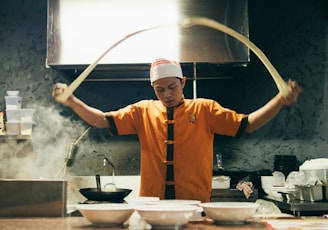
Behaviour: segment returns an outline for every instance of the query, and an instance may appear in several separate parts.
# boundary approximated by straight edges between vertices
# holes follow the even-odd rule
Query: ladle
[[[96,176],[96,180],[97,192],[100,193],[102,192],[101,186],[100,175],[97,174]]]
[[[287,83],[283,80],[277,71],[270,62],[261,50],[253,43],[246,37],[230,28],[220,23],[210,19],[203,17],[194,17],[190,18],[186,18],[179,23],[174,25],[173,26],[188,27],[197,25],[206,26],[223,32],[233,37],[238,40],[244,44],[252,50],[262,62],[265,66],[271,75],[276,84],[276,85],[280,92],[283,96],[287,96],[291,89]],[[159,25],[134,32],[127,35],[118,41],[109,48],[94,62],[87,67],[64,91],[58,90],[60,91],[56,92],[58,95],[56,98],[57,101],[64,103],[68,98],[92,71],[103,57],[114,48],[125,40],[133,36],[146,31],[159,28],[166,26],[172,26],[172,25]]]

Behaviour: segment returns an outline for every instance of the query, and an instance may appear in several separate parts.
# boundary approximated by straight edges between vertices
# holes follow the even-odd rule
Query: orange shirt
[[[245,115],[223,107],[218,103],[209,99],[184,99],[184,103],[174,109],[174,178],[176,199],[186,199],[199,200],[203,202],[210,201],[212,185],[213,149],[214,133],[230,136],[236,136]],[[141,160],[140,175],[141,179],[140,192],[140,196],[156,196],[164,199],[166,172],[166,145],[165,141],[167,138],[167,109],[160,101],[148,100],[144,100],[115,111],[110,112],[108,116],[108,120],[111,126],[110,132],[114,135],[137,134],[140,142]]]

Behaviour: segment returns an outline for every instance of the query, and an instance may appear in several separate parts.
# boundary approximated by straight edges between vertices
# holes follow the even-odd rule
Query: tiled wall
[[[328,94],[326,80],[328,76],[328,9],[326,0],[309,1],[305,0],[286,1],[282,0],[261,2],[250,0],[249,4],[250,22],[250,38],[265,53],[281,75],[286,79],[291,78],[297,80],[303,88],[303,92],[296,104],[281,111],[278,116],[263,128],[250,135],[246,135],[240,141],[218,136],[215,142],[215,150],[223,153],[223,166],[229,170],[248,170],[273,169],[273,161],[276,154],[296,155],[299,163],[311,158],[326,157],[328,133],[327,125],[328,119],[327,112]],[[0,177],[45,177],[61,177],[65,171],[61,170],[66,156],[68,144],[80,136],[87,127],[85,123],[76,118],[70,110],[53,102],[50,95],[54,82],[71,82],[73,79],[52,69],[45,68],[46,46],[47,7],[45,0],[27,1],[20,0],[10,1],[1,2],[0,13],[0,98],[4,98],[6,90],[20,89],[24,107],[32,107],[37,109],[32,141],[21,141],[0,137]],[[80,141],[74,164],[66,170],[66,175],[94,175],[102,172],[102,158],[105,154],[117,166],[117,175],[137,175],[139,170],[139,146],[136,137],[109,137],[106,130],[93,129]],[[204,84],[203,92],[211,92],[222,104],[246,113],[252,111],[262,105],[277,93],[277,89],[271,77],[258,58],[253,55],[249,67],[251,75],[231,83],[217,81],[210,84],[216,86],[213,91]],[[105,83],[83,83],[75,94],[92,105],[105,110],[114,109],[122,105],[147,97],[154,97],[148,82],[130,83],[109,82]],[[223,93],[218,89],[227,83],[231,88]],[[0,100],[0,112],[5,110],[4,100]]]

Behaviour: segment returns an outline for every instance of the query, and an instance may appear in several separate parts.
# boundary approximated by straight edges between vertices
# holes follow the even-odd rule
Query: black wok
[[[129,194],[130,194],[132,190],[130,189],[116,188],[115,186],[114,190],[106,191],[101,190],[100,175],[96,174],[96,183],[97,187],[95,188],[83,188],[79,190],[81,194],[87,198],[88,200],[97,201],[107,201],[112,202],[119,203],[123,202],[124,198]]]
[[[81,194],[87,198],[88,200],[99,201],[108,201],[116,203],[121,203],[127,195],[131,193],[132,190],[130,189],[116,188],[115,191],[99,191],[98,188],[83,188],[79,190]]]

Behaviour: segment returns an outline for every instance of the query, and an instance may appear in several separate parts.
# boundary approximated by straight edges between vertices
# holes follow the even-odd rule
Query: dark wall
[[[261,1],[249,0],[250,39],[263,51],[285,80],[296,79],[304,89],[297,104],[283,109],[276,118],[255,133],[245,136],[240,140],[217,136],[214,144],[215,152],[220,151],[223,155],[223,164],[226,169],[235,170],[257,170],[267,168],[272,169],[274,155],[295,155],[300,163],[309,158],[325,157],[327,146],[327,102],[328,50],[328,9],[326,0],[297,0],[285,1],[281,0]],[[47,8],[46,1],[40,0],[29,1],[25,0],[1,1],[0,14],[0,97],[4,98],[7,90],[18,89],[23,97],[23,107],[32,107],[37,110],[32,139],[18,142],[12,138],[0,137],[1,148],[0,153],[0,177],[60,177],[62,173],[61,168],[65,160],[68,144],[79,137],[88,126],[74,115],[69,109],[55,103],[51,98],[50,93],[55,82],[71,82],[73,77],[45,67],[46,50]],[[251,60],[246,74],[231,80],[198,81],[198,97],[213,97],[225,106],[247,113],[261,106],[277,93],[277,89],[271,77],[259,59],[251,52]],[[67,169],[67,174],[92,175],[101,172],[102,157],[106,155],[117,166],[117,174],[130,175],[139,173],[139,145],[136,136],[118,137],[110,137],[106,130],[93,129],[80,141],[74,164]],[[74,93],[91,105],[106,110],[115,109],[143,98],[155,98],[148,82],[84,82]],[[192,97],[191,82],[187,81],[190,88],[186,88],[186,97]],[[4,100],[0,100],[0,111],[5,111]]]

